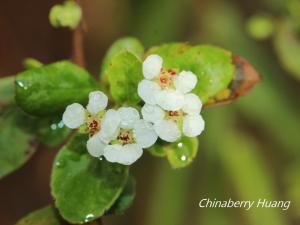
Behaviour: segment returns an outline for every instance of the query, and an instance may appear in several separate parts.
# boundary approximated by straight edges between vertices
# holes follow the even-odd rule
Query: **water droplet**
[[[24,86],[23,82],[19,81],[17,81],[17,85],[23,88]]]
[[[17,81],[17,85],[25,90],[29,89],[27,88],[29,87],[25,86],[25,84],[21,81]]]
[[[183,144],[182,142],[178,143],[177,147],[178,146],[180,148],[182,148]]]
[[[50,128],[53,130],[56,130],[57,129],[57,125],[55,124],[51,124]]]
[[[87,214],[84,219],[84,222],[88,222],[92,220],[94,217],[94,215],[92,214]]]
[[[63,121],[61,121],[56,125],[60,128],[63,128],[64,126],[64,125]]]
[[[186,161],[187,157],[184,155],[182,156],[181,157],[180,159],[183,161]]]
[[[57,161],[56,160],[55,165],[57,168],[62,168],[64,165],[63,161]]]
[[[103,160],[103,157],[99,157],[99,160]]]

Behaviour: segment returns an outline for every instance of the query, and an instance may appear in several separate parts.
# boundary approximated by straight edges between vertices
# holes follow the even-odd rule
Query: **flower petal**
[[[144,60],[143,65],[143,74],[146,79],[152,79],[156,76],[160,74],[160,71],[162,67],[163,61],[163,59],[158,55],[150,55]]]
[[[184,95],[184,100],[183,111],[191,115],[195,115],[200,113],[202,107],[202,103],[199,97],[196,95],[192,93],[191,93]]]
[[[197,78],[195,74],[189,71],[182,71],[178,76],[174,77],[174,84],[177,90],[183,93],[187,93],[189,92],[196,86],[197,82]]]
[[[100,126],[100,130],[99,134],[102,140],[107,143],[116,137],[117,133],[118,133],[119,127],[121,120],[120,115],[117,111],[113,109],[109,109],[105,114],[103,119],[101,122]]]
[[[184,96],[183,94],[179,92],[174,90],[167,89],[165,90],[159,91],[155,96],[156,101],[159,106],[160,106],[165,110],[173,111],[178,110],[182,108],[184,103]]]
[[[169,142],[173,142],[177,140],[181,135],[181,133],[177,125],[174,121],[166,120],[162,120],[154,125],[155,129],[156,132],[161,139],[166,141]]]
[[[153,145],[156,141],[158,137],[154,129],[152,124],[143,120],[138,120],[134,125],[134,127],[133,132],[136,139],[137,144],[138,144],[143,148],[147,148]]]
[[[74,103],[68,106],[67,107],[63,115],[63,123],[68,127],[72,129],[75,129],[82,125],[85,121],[85,110],[83,106],[77,103]]]
[[[118,113],[119,112],[121,118],[121,122],[120,127],[126,129],[134,128],[133,127],[135,122],[139,120],[140,118],[139,112],[134,108],[130,107],[122,107],[118,109]]]
[[[103,92],[99,91],[89,92],[89,102],[87,106],[87,110],[92,114],[94,115],[98,113],[99,111],[104,110],[107,106],[108,102],[108,98]]]
[[[184,117],[183,122],[183,132],[186,136],[190,137],[194,137],[200,135],[204,129],[205,125],[205,123],[201,115],[188,115]]]
[[[142,115],[144,120],[154,123],[159,121],[163,119],[165,115],[165,111],[158,106],[156,105],[151,105],[146,103],[142,108],[141,111]]]
[[[117,144],[113,144],[115,145],[109,145],[105,148],[104,155],[107,161],[112,162],[114,162],[126,165],[130,165],[133,163],[142,156],[143,152],[142,148],[137,144],[132,144],[124,145],[124,146]]]
[[[91,137],[87,142],[87,149],[90,155],[92,155],[94,157],[99,157],[104,154],[104,149],[107,145],[107,144],[103,142],[99,136],[99,133]]]
[[[155,98],[153,97],[157,94],[156,93],[160,91],[160,86],[156,83],[145,79],[141,81],[138,86],[138,94],[143,100],[145,102],[149,104],[156,104]]]

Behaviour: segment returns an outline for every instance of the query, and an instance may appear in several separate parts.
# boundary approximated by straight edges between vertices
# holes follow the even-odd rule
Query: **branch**
[[[77,26],[73,32],[73,48],[72,61],[76,64],[82,67],[85,67],[85,61],[83,43],[83,18],[82,20],[78,26]],[[77,3],[81,6],[80,0],[77,0]]]

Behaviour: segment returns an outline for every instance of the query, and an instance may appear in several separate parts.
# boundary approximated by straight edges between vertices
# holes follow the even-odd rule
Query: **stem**
[[[73,32],[73,50],[72,61],[76,64],[82,67],[85,67],[84,49],[83,46],[83,24],[82,20],[78,26],[77,26]],[[76,0],[79,5],[81,6],[80,0]]]

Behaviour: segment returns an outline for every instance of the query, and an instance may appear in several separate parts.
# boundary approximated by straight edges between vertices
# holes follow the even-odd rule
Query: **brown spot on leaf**
[[[236,67],[235,76],[228,88],[230,90],[230,94],[227,98],[221,99],[213,98],[208,101],[209,102],[204,105],[205,109],[207,107],[212,107],[216,106],[230,103],[240,97],[243,96],[249,92],[255,85],[261,79],[258,73],[252,65],[245,59],[237,55],[232,56],[233,63],[234,63]]]

